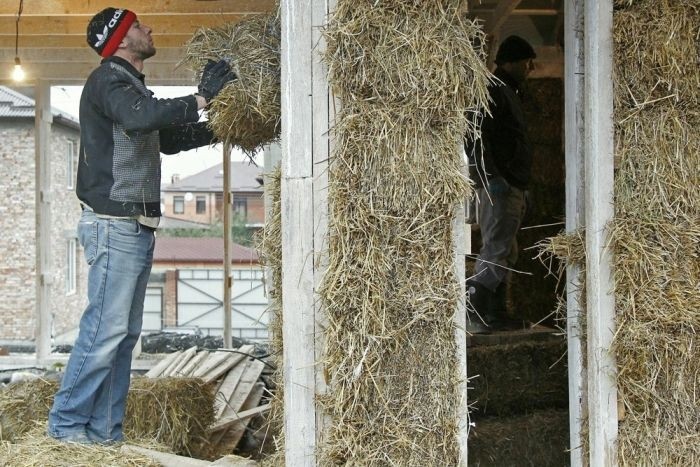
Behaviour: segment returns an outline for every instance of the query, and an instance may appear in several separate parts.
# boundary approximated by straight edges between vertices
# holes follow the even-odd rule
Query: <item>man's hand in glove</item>
[[[205,98],[208,104],[214,98],[229,81],[236,79],[236,74],[230,68],[229,64],[224,59],[217,62],[209,60],[203,71],[202,76],[198,88],[198,94]]]

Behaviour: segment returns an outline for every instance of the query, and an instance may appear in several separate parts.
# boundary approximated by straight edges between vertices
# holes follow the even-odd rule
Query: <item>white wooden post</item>
[[[468,440],[469,430],[468,383],[467,378],[468,374],[466,322],[466,255],[470,253],[470,243],[467,238],[472,234],[465,227],[470,227],[465,222],[465,203],[460,203],[457,208],[455,217],[453,221],[453,245],[455,261],[455,271],[456,277],[459,282],[457,308],[454,316],[458,372],[459,378],[457,394],[459,398],[457,419],[458,426],[459,466],[464,467],[468,466]],[[466,165],[462,170],[467,177]],[[463,147],[456,148],[461,153]]]
[[[223,348],[229,349],[232,348],[232,309],[231,300],[232,286],[231,263],[231,238],[232,196],[230,179],[231,163],[231,145],[225,142],[223,150],[223,211],[224,243],[223,266],[224,274],[223,289]]]
[[[313,227],[314,255],[313,259],[314,275],[314,292],[318,291],[327,265],[327,256],[323,254],[327,249],[328,217],[328,162],[331,150],[331,144],[329,136],[329,129],[334,107],[327,78],[328,70],[326,63],[321,59],[321,54],[326,47],[326,43],[321,33],[321,29],[326,23],[329,13],[335,8],[336,0],[315,0],[312,7],[312,71],[313,145]],[[315,338],[316,342],[315,353],[315,362],[321,362],[325,354],[325,348],[323,344],[323,331],[327,324],[326,315],[320,300],[314,300]],[[316,444],[321,445],[328,423],[327,416],[319,410],[316,414]],[[323,369],[315,365],[315,395],[323,395],[328,391]]]
[[[52,322],[50,307],[50,286],[52,282],[50,237],[51,219],[50,199],[51,195],[51,184],[50,145],[52,118],[50,92],[50,82],[43,80],[37,80],[35,95],[35,233],[36,237],[35,252],[36,276],[35,274],[36,290],[35,317],[36,321],[35,332],[36,357],[38,365],[45,364],[50,353],[51,333]]]
[[[285,461],[287,466],[299,467],[314,466],[316,445],[315,372],[314,260],[314,233],[313,126],[314,122],[313,105],[312,63],[314,50],[312,27],[315,2],[299,2],[292,0],[281,0],[282,42],[281,62],[282,162],[282,251],[283,337],[284,405]]]
[[[584,158],[583,147],[584,135],[583,102],[584,89],[583,74],[583,0],[573,0],[565,2],[565,136],[566,194],[566,232],[573,233],[583,227],[585,222],[584,209]],[[569,415],[571,467],[580,467],[584,466],[581,431],[586,398],[585,389],[586,374],[583,359],[581,317],[583,311],[579,299],[582,285],[579,279],[581,267],[575,264],[567,264],[567,317],[566,324],[568,347],[567,355],[568,359]]]
[[[586,0],[584,9],[585,97],[585,209],[587,268],[586,286],[588,343],[588,400],[590,465],[598,467],[617,465],[616,441],[617,437],[617,411],[616,364],[611,348],[615,327],[615,311],[614,292],[612,288],[612,256],[608,242],[607,225],[614,217],[613,180],[613,164],[614,146],[613,142],[612,23],[613,8],[612,0]]]

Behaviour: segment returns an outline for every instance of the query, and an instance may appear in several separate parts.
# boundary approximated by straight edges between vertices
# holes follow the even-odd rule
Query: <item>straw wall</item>
[[[626,414],[619,427],[619,457],[622,465],[700,465],[700,356],[697,333],[700,326],[700,151],[700,0],[637,0],[620,2],[614,17],[615,58],[615,120],[616,158],[615,197],[616,209],[612,235],[615,251],[614,271],[616,288],[618,332],[614,343],[619,371],[618,386]]]
[[[267,213],[265,225],[256,240],[261,263],[267,270],[266,279],[266,292],[269,302],[267,310],[270,316],[271,352],[274,356],[276,370],[274,374],[275,389],[271,401],[271,410],[268,416],[270,431],[267,436],[273,436],[276,452],[266,460],[266,465],[284,465],[284,432],[282,428],[284,420],[283,363],[283,348],[282,293],[282,243],[281,220],[281,170],[279,165],[270,173],[265,176],[265,188],[267,199],[271,204]]]
[[[457,433],[459,402],[454,318],[459,290],[453,255],[452,223],[455,210],[469,192],[460,149],[463,136],[474,131],[475,110],[485,106],[487,77],[482,49],[475,49],[473,43],[484,43],[480,29],[458,16],[459,1],[370,1],[339,0],[324,35],[328,45],[325,55],[333,92],[339,103],[334,131],[334,151],[330,161],[328,267],[320,293],[327,317],[324,370],[328,380],[328,393],[319,400],[328,417],[327,431],[319,449],[319,464],[386,465],[455,465],[459,455]]]
[[[618,390],[623,406],[619,423],[618,453],[620,465],[700,465],[700,356],[696,334],[700,326],[700,136],[700,2],[696,0],[616,0],[614,17],[615,217],[610,227],[614,259],[613,263],[617,328],[614,345],[618,369]],[[575,235],[553,238],[549,249],[571,261],[580,262],[586,254],[580,251],[581,239]]]

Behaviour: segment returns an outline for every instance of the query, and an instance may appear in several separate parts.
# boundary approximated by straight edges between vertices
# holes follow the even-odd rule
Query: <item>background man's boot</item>
[[[488,324],[492,318],[489,314],[491,310],[491,302],[493,298],[493,292],[481,284],[472,280],[468,280],[466,284],[467,294],[467,331],[470,333],[486,333],[490,331]]]

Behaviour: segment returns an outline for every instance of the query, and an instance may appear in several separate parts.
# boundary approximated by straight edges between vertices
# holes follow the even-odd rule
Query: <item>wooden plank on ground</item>
[[[209,355],[209,351],[203,350],[197,353],[179,372],[179,376],[186,377],[190,376],[200,365],[203,361],[207,359]]]
[[[221,351],[217,351],[210,354],[208,358],[201,364],[201,366],[192,373],[192,376],[200,378],[229,358],[230,354],[227,352]]]
[[[203,376],[202,377],[206,382],[210,382],[219,378],[244,359],[248,355],[254,351],[254,345],[243,345],[236,352],[232,352],[229,354],[229,358]]]
[[[264,367],[264,363],[260,360],[250,359],[248,363],[232,396],[225,406],[221,416],[223,418],[231,416],[238,412],[242,411],[245,404],[250,394],[253,390]],[[225,430],[221,432],[214,434],[211,440],[216,443],[220,442],[225,434]]]
[[[184,359],[189,359],[189,355],[186,354],[186,351],[181,351],[179,356],[170,364],[168,368],[165,369],[161,375],[161,377],[168,377],[172,376],[175,369],[180,366]]]
[[[212,433],[232,426],[244,419],[252,417],[263,413],[269,411],[271,406],[270,403],[239,412],[233,415],[219,420],[207,429],[208,432]]]
[[[215,402],[215,415],[216,419],[221,418],[233,395],[242,375],[248,366],[251,359],[248,360],[241,362],[232,369],[226,376],[217,390],[217,396]]]
[[[198,347],[194,346],[184,351],[182,357],[178,361],[178,362],[170,372],[168,376],[182,376],[181,370],[193,359],[197,352],[197,348]]]
[[[147,372],[145,376],[153,378],[160,377],[167,368],[181,355],[182,351],[178,351],[173,353],[169,354],[160,361],[157,365]]]
[[[243,436],[252,417],[247,417],[242,419],[237,423],[230,425],[228,429],[221,430],[223,434],[218,443],[220,447],[226,451],[231,452],[235,449]],[[262,397],[265,389],[263,382],[256,383],[241,407],[241,412],[245,412],[259,406]]]
[[[122,453],[130,453],[150,458],[159,463],[164,467],[204,467],[212,464],[210,462],[158,451],[137,446],[125,444],[121,448]]]

